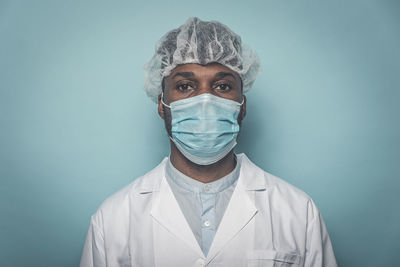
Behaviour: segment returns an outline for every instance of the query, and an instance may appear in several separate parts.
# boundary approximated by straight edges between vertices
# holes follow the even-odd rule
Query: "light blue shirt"
[[[216,232],[224,214],[237,182],[240,171],[240,164],[238,161],[233,171],[227,175],[213,182],[207,183],[203,183],[193,179],[183,174],[173,166],[169,159],[166,165],[166,178],[182,211],[198,242],[205,256],[207,255],[213,240]]]

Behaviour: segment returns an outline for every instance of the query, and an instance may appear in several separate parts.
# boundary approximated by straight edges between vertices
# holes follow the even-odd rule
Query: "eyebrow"
[[[179,72],[175,74],[171,77],[174,78],[178,76],[181,76],[185,78],[190,78],[195,77],[195,74],[192,72]]]
[[[235,80],[236,78],[232,73],[226,72],[219,72],[214,76],[219,79],[223,78],[227,76],[230,76],[234,78]]]
[[[177,72],[171,77],[174,78],[178,76],[181,76],[185,78],[191,78],[195,77],[195,74],[192,72]],[[216,72],[215,78],[220,79],[221,79],[227,76],[231,76],[232,78],[236,78],[232,73],[228,72],[218,72],[217,74]]]

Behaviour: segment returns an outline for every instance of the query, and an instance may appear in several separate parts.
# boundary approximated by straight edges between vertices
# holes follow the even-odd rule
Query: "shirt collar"
[[[221,178],[215,181],[208,183],[203,183],[187,176],[175,168],[171,162],[169,158],[168,159],[166,165],[165,171],[167,180],[171,181],[177,186],[182,189],[186,191],[197,193],[217,193],[221,192],[232,185],[236,183],[240,173],[240,161],[236,159],[236,165],[233,171]]]

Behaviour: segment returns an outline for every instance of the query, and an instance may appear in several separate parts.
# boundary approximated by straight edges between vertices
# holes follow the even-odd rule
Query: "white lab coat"
[[[80,264],[81,267],[98,266],[139,266],[143,267],[160,266],[170,267],[209,266],[239,266],[296,266],[319,267],[337,266],[329,237],[325,225],[319,212],[310,197],[300,190],[278,178],[265,172],[252,163],[244,154],[238,154],[238,159],[241,163],[240,177],[207,256],[203,255],[202,251],[185,218],[165,178],[164,174],[166,159],[154,169],[107,199],[92,217]]]

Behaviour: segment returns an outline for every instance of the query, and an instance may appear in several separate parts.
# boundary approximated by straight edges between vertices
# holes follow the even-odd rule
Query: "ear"
[[[159,94],[158,99],[158,113],[160,117],[164,120],[165,120],[165,115],[163,105],[161,101],[161,94]]]

